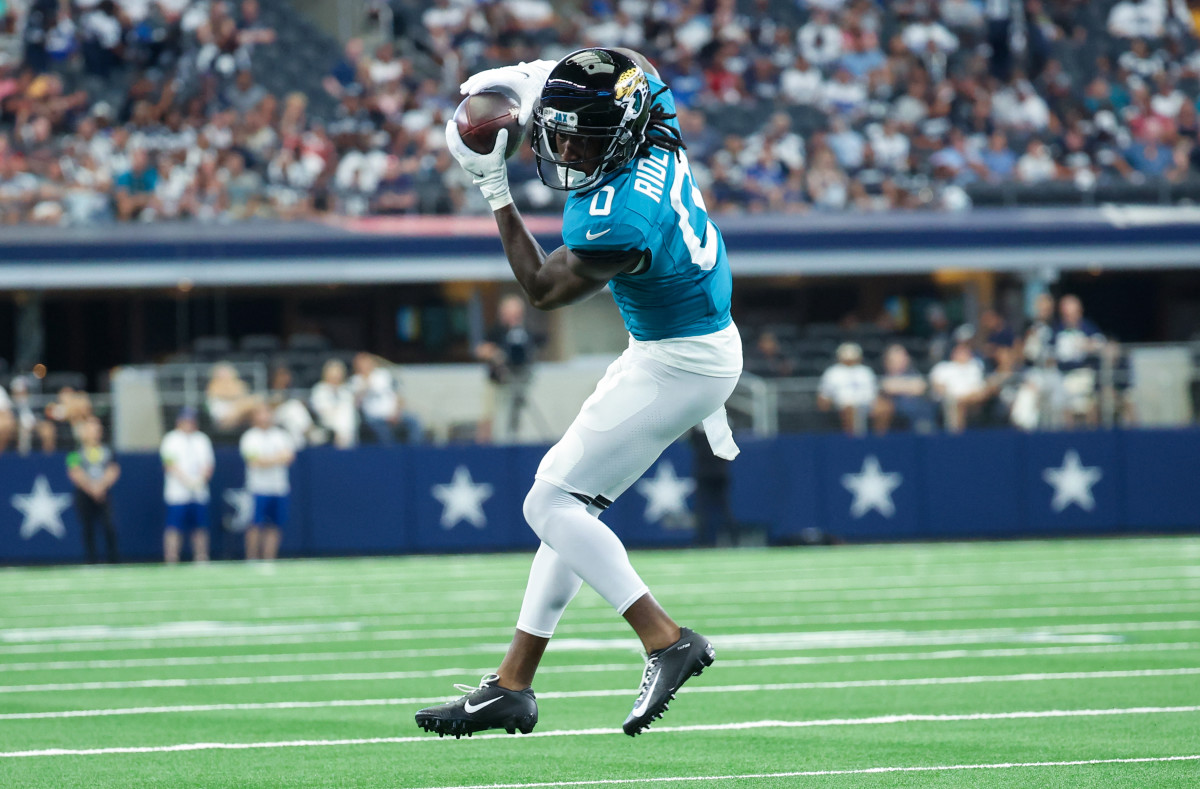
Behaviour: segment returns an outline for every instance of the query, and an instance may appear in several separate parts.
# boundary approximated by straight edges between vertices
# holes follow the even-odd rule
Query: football
[[[509,129],[505,157],[510,157],[518,150],[524,135],[524,128],[518,123],[519,103],[509,94],[495,90],[490,90],[467,96],[458,106],[453,117],[463,142],[472,150],[478,153],[492,152],[499,129],[505,128]]]

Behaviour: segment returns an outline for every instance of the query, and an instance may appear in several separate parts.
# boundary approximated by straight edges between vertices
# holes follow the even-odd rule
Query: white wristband
[[[494,211],[513,203],[509,187],[506,167],[486,176],[474,178],[474,182],[480,189],[484,197]]]

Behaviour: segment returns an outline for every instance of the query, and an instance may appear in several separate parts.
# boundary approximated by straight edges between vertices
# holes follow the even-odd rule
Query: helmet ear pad
[[[539,178],[552,188],[569,191],[593,187],[605,176],[626,166],[636,155],[645,138],[650,112],[649,84],[643,70],[627,56],[612,50],[594,48],[581,50],[567,56],[552,69],[533,113],[533,132],[530,136]],[[574,159],[568,160],[558,150],[556,138],[560,134],[587,138],[587,158],[579,158],[579,152],[573,150]]]

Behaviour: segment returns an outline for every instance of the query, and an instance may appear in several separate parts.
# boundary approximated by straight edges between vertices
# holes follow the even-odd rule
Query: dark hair
[[[656,99],[669,89],[665,86],[651,96],[651,106],[648,122],[643,136],[643,140],[636,152],[635,157],[648,157],[651,147],[660,147],[677,156],[681,150],[685,150],[687,146],[683,143],[680,131],[666,122],[676,118],[676,113],[668,113],[659,105],[655,104]]]

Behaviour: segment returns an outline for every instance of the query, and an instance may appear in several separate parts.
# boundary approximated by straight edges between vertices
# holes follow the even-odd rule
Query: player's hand
[[[508,130],[503,128],[497,133],[494,147],[491,152],[482,154],[473,151],[462,140],[455,121],[449,120],[446,127],[446,137],[449,150],[465,171],[474,176],[473,181],[480,189],[494,211],[512,203],[507,176],[505,153],[508,137]]]
[[[500,87],[506,88],[515,94],[520,106],[518,117],[518,121],[523,127],[528,122],[534,106],[537,102],[550,72],[557,63],[552,60],[539,60],[530,62],[522,62],[516,65],[486,70],[474,75],[461,84],[460,90],[463,95],[470,95]]]

